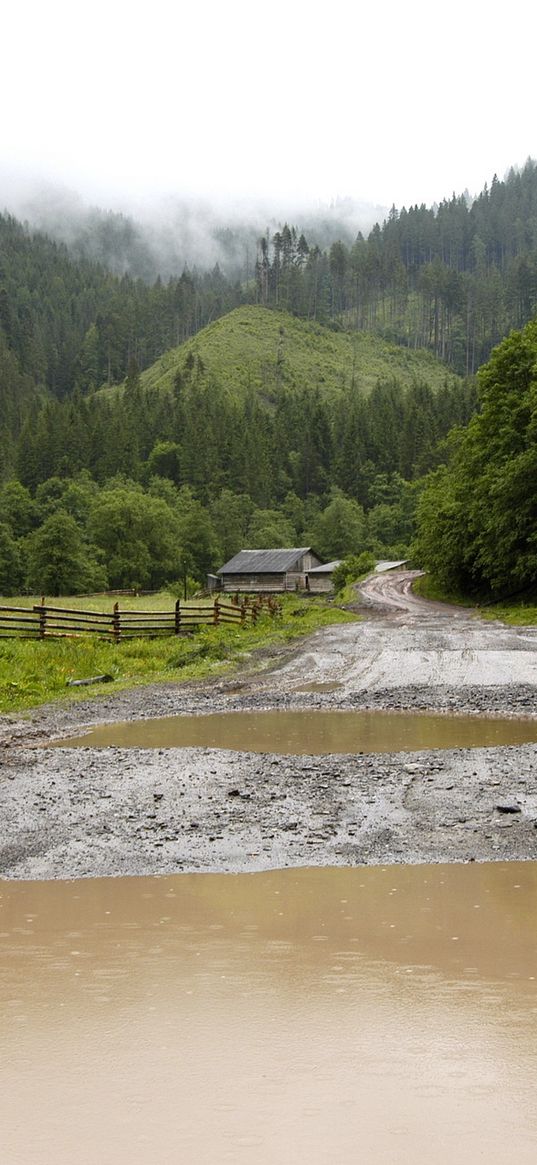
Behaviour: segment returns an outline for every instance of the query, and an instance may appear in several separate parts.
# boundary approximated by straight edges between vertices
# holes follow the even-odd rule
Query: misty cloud
[[[253,275],[259,237],[268,231],[271,235],[287,222],[306,234],[310,244],[326,247],[336,240],[352,242],[360,230],[365,236],[374,224],[386,217],[387,209],[346,198],[324,204],[238,199],[212,202],[206,199],[168,196],[160,199],[114,200],[108,209],[90,205],[81,195],[65,186],[5,175],[0,178],[0,206],[37,229],[66,244],[75,256],[89,258],[106,266],[116,274],[152,280],[159,276],[165,280],[181,273],[185,268],[212,269],[218,264],[228,277],[244,279]]]

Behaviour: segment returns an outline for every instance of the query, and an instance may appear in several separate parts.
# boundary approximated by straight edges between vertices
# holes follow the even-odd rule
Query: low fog
[[[253,275],[259,236],[279,230],[287,222],[305,234],[310,245],[329,246],[335,239],[351,243],[360,231],[366,236],[375,222],[383,222],[388,209],[347,198],[338,198],[330,203],[299,204],[292,200],[286,205],[280,200],[212,200],[170,194],[149,199],[110,196],[96,205],[74,190],[51,182],[0,174],[0,210],[10,213],[30,226],[64,242],[75,256],[82,256],[102,263],[118,275],[128,274],[150,281],[160,275],[165,280],[182,272],[186,268],[213,269],[217,263],[228,277],[243,279]]]

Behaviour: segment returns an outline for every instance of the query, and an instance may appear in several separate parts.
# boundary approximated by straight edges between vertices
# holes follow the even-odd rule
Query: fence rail
[[[186,634],[202,626],[233,625],[237,627],[255,623],[264,606],[272,616],[279,614],[279,605],[275,603],[268,604],[258,600],[224,604],[217,597],[211,605],[195,606],[177,601],[172,611],[121,610],[117,601],[110,613],[73,609],[41,603],[27,608],[0,605],[0,638],[42,639],[72,637],[93,634],[116,643],[136,637],[159,637]]]

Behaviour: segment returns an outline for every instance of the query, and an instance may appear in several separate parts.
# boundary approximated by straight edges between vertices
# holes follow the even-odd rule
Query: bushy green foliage
[[[101,589],[106,585],[106,572],[84,544],[83,534],[73,517],[62,509],[58,509],[46,519],[42,526],[29,537],[27,544],[27,581],[30,588],[52,596]]]
[[[350,556],[342,560],[340,564],[336,567],[333,573],[333,582],[335,591],[340,592],[349,584],[367,575],[374,569],[376,561],[375,555],[368,551],[364,551],[360,554]]]
[[[418,529],[414,552],[418,561],[435,575],[443,586],[474,594],[486,592],[511,593],[534,583],[537,568],[537,323],[531,323],[521,332],[515,332],[496,349],[479,375],[482,409],[465,430],[454,436],[450,464],[433,474],[422,493],[418,506]]]
[[[296,541],[296,530],[290,520],[277,510],[273,509],[258,509],[253,512],[246,534],[245,543],[250,548],[276,548],[293,546]]]
[[[0,508],[1,520],[9,526],[14,537],[18,539],[24,536],[37,526],[39,519],[39,511],[28,490],[15,478],[5,482],[0,489]]]
[[[143,586],[158,586],[165,578],[179,574],[179,528],[176,516],[163,500],[146,495],[140,488],[132,484],[102,490],[92,510],[89,526],[92,540],[105,557],[110,585],[116,587]]]
[[[331,561],[353,552],[359,554],[366,546],[366,524],[364,510],[357,502],[347,498],[338,490],[334,490],[328,505],[319,515],[311,529],[311,544],[323,560]]]
[[[9,596],[17,593],[23,587],[26,576],[24,549],[21,541],[15,539],[9,526],[4,522],[0,522],[0,593]]]

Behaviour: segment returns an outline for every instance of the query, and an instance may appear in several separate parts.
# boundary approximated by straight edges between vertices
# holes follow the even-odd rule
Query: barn
[[[333,573],[336,567],[340,565],[341,560],[336,560],[329,563],[317,566],[310,569],[308,573],[308,588],[311,593],[328,593],[334,590],[333,577]]]
[[[299,548],[242,550],[217,571],[218,589],[228,593],[238,592],[282,592],[306,589],[308,573],[315,567],[321,565],[321,560],[309,546]]]

